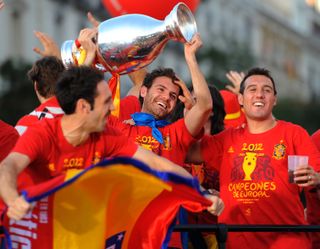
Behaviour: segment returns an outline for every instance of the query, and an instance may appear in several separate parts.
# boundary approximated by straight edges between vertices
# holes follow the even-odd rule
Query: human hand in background
[[[43,49],[41,49],[37,47],[33,48],[33,51],[42,56],[54,56],[61,59],[61,55],[60,50],[56,42],[48,35],[42,32],[38,31],[34,31],[34,34],[43,46]]]
[[[188,88],[187,87],[184,81],[177,77],[178,80],[174,80],[175,84],[179,85],[180,89],[181,87],[182,93],[184,95],[179,95],[178,97],[179,99],[184,105],[186,109],[186,110],[190,110],[194,105],[195,104],[195,100],[192,95]]]
[[[229,91],[233,92],[233,93],[238,95],[240,91],[240,84],[245,75],[243,72],[231,71],[229,71],[226,75],[226,76],[232,85],[226,85],[226,87]]]
[[[0,1],[0,10],[5,6],[4,2],[1,0]]]
[[[87,15],[87,17],[89,21],[92,25],[93,27],[97,28],[99,26],[100,22],[95,18],[91,12],[88,12]]]

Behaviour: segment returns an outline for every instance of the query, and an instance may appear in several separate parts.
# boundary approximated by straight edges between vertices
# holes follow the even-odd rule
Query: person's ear
[[[78,110],[78,112],[83,113],[89,113],[91,111],[91,107],[89,102],[84,99],[79,99],[77,102],[76,106],[76,110]]]
[[[142,86],[140,90],[140,95],[143,99],[147,94],[148,88],[146,86]]]
[[[38,92],[38,85],[36,81],[33,82],[34,87],[34,91],[37,92]]]
[[[238,101],[240,106],[243,106],[243,96],[240,92],[238,95]]]
[[[275,96],[275,100],[273,105],[276,106],[277,104],[277,96]]]

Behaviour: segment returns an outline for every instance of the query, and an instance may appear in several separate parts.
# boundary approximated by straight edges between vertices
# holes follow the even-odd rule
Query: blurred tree
[[[199,51],[199,62],[206,65],[206,68],[213,69],[206,72],[206,78],[209,84],[213,84],[220,89],[224,89],[228,81],[225,75],[230,70],[242,71],[246,72],[247,70],[255,65],[255,59],[248,47],[233,41],[226,45],[228,49],[225,51],[219,49],[212,45],[205,47]]]
[[[227,51],[220,50],[213,46],[205,47],[200,50],[199,59],[200,63],[205,64],[205,68],[210,69],[206,73],[206,78],[209,84],[213,84],[220,89],[224,89],[228,81],[225,75],[229,70],[243,71],[245,72],[250,68],[256,66],[255,59],[248,47],[240,45],[235,42],[231,42],[225,47],[229,47]],[[310,101],[310,103],[302,103],[295,100],[281,99],[281,95],[279,97],[278,103],[274,110],[276,118],[288,121],[302,126],[311,134],[315,131],[320,128],[320,102]]]
[[[27,71],[31,68],[31,64],[21,61],[16,61],[9,59],[4,62],[0,67],[0,74],[3,80],[9,84],[8,91],[1,95],[0,100],[0,118],[9,124],[14,125],[20,117],[28,113],[34,109],[39,103],[35,93],[34,94],[33,86],[27,78]]]
[[[309,133],[310,135],[320,128],[320,102],[314,102],[306,103],[298,102],[295,100],[291,100],[285,99],[283,100],[279,100],[276,107],[274,109],[274,114],[276,118],[292,122],[293,123],[298,124],[305,128]]]

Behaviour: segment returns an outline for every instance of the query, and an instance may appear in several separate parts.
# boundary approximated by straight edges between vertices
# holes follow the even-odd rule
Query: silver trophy
[[[170,40],[178,41],[183,43],[190,42],[197,31],[195,19],[190,9],[183,3],[178,3],[172,10],[168,16],[162,21],[145,15],[137,14],[129,14],[109,19],[101,23],[98,28],[98,32],[96,40],[96,59],[94,63],[97,68],[104,71],[108,71],[112,73],[125,74],[138,70],[150,64],[159,54],[163,49],[166,43]],[[74,40],[69,40],[64,42],[61,48],[61,56],[64,64],[67,68],[71,65],[79,64],[81,53]]]

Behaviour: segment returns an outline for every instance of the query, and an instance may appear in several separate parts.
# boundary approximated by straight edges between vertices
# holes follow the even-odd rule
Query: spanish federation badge
[[[274,147],[273,156],[271,156],[277,160],[280,160],[284,158],[286,154],[286,147],[283,143],[283,140],[281,140],[280,143],[275,145]]]

